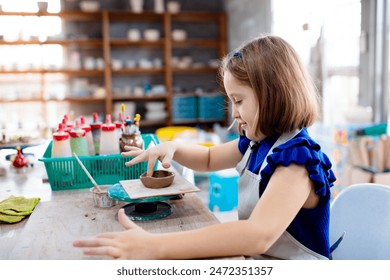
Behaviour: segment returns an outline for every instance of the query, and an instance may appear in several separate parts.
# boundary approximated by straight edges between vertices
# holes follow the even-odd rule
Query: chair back
[[[363,260],[390,260],[390,186],[370,183],[352,185],[342,190],[331,203],[330,214],[330,244],[334,244],[345,231],[345,236],[336,249],[332,253],[332,259]]]

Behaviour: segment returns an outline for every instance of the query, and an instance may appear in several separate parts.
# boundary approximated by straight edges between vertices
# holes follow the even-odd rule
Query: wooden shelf
[[[29,103],[40,102],[44,102],[45,100],[41,98],[35,98],[31,99],[0,99],[0,103]]]
[[[67,23],[84,21],[80,24],[92,24],[100,30],[94,32],[93,38],[84,39],[84,34],[80,34],[67,38],[50,37],[45,41],[40,41],[34,37],[30,40],[18,40],[11,43],[0,39],[0,46],[41,45],[59,45],[64,47],[65,52],[75,48],[85,53],[88,51],[99,52],[105,63],[104,69],[97,70],[43,69],[0,71],[0,75],[22,75],[26,74],[41,75],[37,82],[41,84],[40,98],[28,100],[11,100],[0,99],[0,102],[41,102],[100,103],[105,105],[105,113],[112,113],[114,102],[139,102],[158,101],[165,102],[168,115],[166,120],[154,121],[143,120],[142,126],[168,126],[174,124],[171,113],[172,105],[173,85],[180,84],[179,75],[217,74],[217,68],[206,66],[202,67],[178,68],[173,67],[171,61],[174,52],[183,50],[189,53],[200,49],[205,50],[211,49],[218,56],[214,59],[220,59],[226,52],[226,18],[223,12],[195,12],[183,11],[178,14],[145,12],[139,14],[124,10],[106,10],[90,13],[77,10],[70,10],[57,13],[49,13],[45,12],[31,13],[0,12],[0,16],[45,17],[58,16]],[[65,78],[88,77],[100,79],[105,91],[105,98],[80,97],[66,98],[62,100],[45,99],[46,77],[53,74],[63,74]],[[118,81],[129,78],[137,75],[137,79],[142,79],[161,80],[166,89],[166,95],[136,97],[132,96],[121,97],[113,95],[113,89]],[[163,65],[161,68],[125,68],[117,70],[113,69],[110,62],[116,57],[116,53],[132,51],[158,53]],[[210,23],[217,24],[218,34],[209,39],[206,34],[204,38],[192,38],[189,30],[188,39],[181,41],[173,41],[170,36],[175,24],[180,23]],[[158,28],[162,37],[155,41],[148,41],[143,38],[138,41],[131,41],[126,38],[126,34],[111,34],[114,25],[128,26],[145,25],[145,23],[152,28]],[[198,121],[186,122],[187,124],[206,123],[212,123],[213,121]],[[134,57],[135,62],[141,57]],[[82,54],[81,61],[86,57]],[[141,32],[145,28],[140,28]]]
[[[69,97],[64,99],[61,101],[70,102],[75,102],[86,103],[93,102],[97,103],[104,102],[107,100],[105,98],[101,98],[87,97]],[[56,101],[58,102],[62,100],[56,100],[52,99],[49,101]]]
[[[204,66],[206,67],[200,67],[180,68],[173,68],[172,71],[173,73],[178,74],[182,74],[205,73],[217,73],[215,72],[219,69],[218,68],[210,67]]]
[[[120,39],[114,39],[114,38],[110,40],[110,45],[113,47],[152,47],[159,48],[163,47],[165,43],[165,39],[161,39],[154,41],[141,40],[139,41],[131,41],[127,39],[123,39],[119,38]]]
[[[119,97],[114,97],[112,98],[113,102],[128,101],[164,101],[167,99],[167,95],[152,95],[148,96],[137,96]]]
[[[102,39],[63,39],[65,40],[59,39],[49,39],[45,41],[31,40],[20,40],[9,42],[2,40],[0,40],[0,45],[55,45],[70,46],[74,45],[77,46],[102,47],[103,43]]]
[[[172,14],[171,17],[172,21],[189,22],[205,22],[209,21],[210,22],[214,22],[218,21],[221,15],[221,13],[215,12],[184,12],[184,11],[178,14]]]
[[[74,75],[79,75],[81,76],[85,75],[92,76],[99,76],[104,75],[104,70],[64,70],[50,70],[39,69],[35,70],[20,70],[4,71],[0,71],[0,75],[3,74],[41,74],[39,75],[48,74],[55,74]]]
[[[172,47],[177,48],[218,48],[219,44],[220,43],[216,40],[210,39],[185,39],[187,40],[179,41],[173,41],[172,43]]]
[[[37,16],[48,17],[57,16],[63,19],[72,20],[102,20],[102,12],[86,12],[80,11],[76,10],[78,11],[66,11],[58,13],[40,12],[4,12],[5,11],[0,12],[0,16],[21,16],[25,17],[32,16],[36,17]]]
[[[161,74],[165,72],[165,69],[161,68],[156,69],[156,68],[147,69],[137,68],[133,68],[131,69],[126,69],[116,70],[112,70],[112,74],[125,75],[130,74],[134,75],[153,74]]]
[[[160,13],[162,14],[152,12],[148,12],[148,11],[140,13],[134,13],[130,11],[108,11],[110,21],[119,21],[140,22],[163,22],[165,15],[165,13]]]

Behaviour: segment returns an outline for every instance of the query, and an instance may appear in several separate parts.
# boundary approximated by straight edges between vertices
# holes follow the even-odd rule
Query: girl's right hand
[[[157,160],[159,160],[164,168],[168,168],[171,166],[171,162],[173,158],[176,148],[173,142],[165,142],[155,146],[147,148],[149,149],[144,150],[131,146],[127,146],[123,147],[128,151],[120,153],[123,156],[130,156],[134,158],[124,164],[127,166],[131,166],[138,163],[146,161],[148,162],[147,172],[147,176],[152,176],[155,166]]]

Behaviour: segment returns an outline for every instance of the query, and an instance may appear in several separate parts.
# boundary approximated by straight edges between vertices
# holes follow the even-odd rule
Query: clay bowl
[[[145,187],[157,189],[158,188],[164,188],[170,186],[174,180],[175,174],[172,172],[164,170],[157,170],[155,171],[154,171],[152,176],[148,176],[147,177],[146,172],[141,175],[140,178],[141,181]]]

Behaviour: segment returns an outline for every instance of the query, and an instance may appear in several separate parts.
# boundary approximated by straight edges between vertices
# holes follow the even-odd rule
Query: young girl
[[[165,168],[170,167],[172,160],[197,171],[211,171],[236,167],[240,174],[239,189],[238,221],[223,223],[191,231],[163,234],[152,234],[145,231],[127,218],[122,208],[118,213],[120,222],[126,231],[101,234],[92,239],[75,241],[73,246],[85,248],[84,253],[88,255],[107,255],[119,259],[184,259],[243,255],[258,258],[295,259],[328,259],[330,254],[329,237],[329,213],[331,193],[330,188],[335,180],[328,157],[322,152],[319,145],[310,137],[306,128],[314,123],[318,114],[317,95],[308,74],[294,49],[284,40],[275,36],[264,36],[251,41],[223,59],[220,72],[225,90],[232,103],[233,117],[238,123],[241,136],[236,140],[209,148],[199,145],[187,145],[176,142],[166,142],[145,151],[130,147],[123,155],[135,157],[125,164],[129,166],[144,161],[148,161],[148,172],[150,176],[156,160],[160,160]]]

